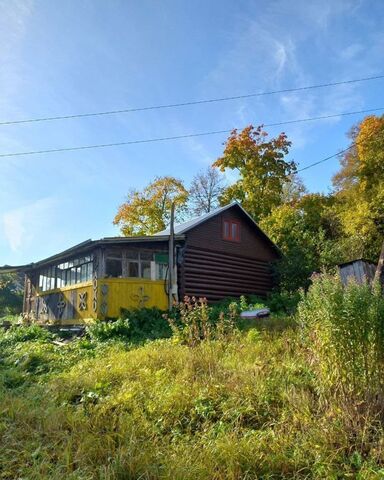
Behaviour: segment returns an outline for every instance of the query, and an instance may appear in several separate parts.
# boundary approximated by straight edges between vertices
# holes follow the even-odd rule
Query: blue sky
[[[108,0],[0,0],[0,121],[126,108],[236,95],[378,75],[384,72],[384,5],[382,1],[346,0],[296,1],[204,0]],[[226,135],[175,141],[33,156],[0,158],[0,264],[20,264],[41,259],[87,239],[119,234],[112,222],[115,213],[130,187],[141,188],[157,175],[172,175],[184,179],[187,185],[195,173],[214,161],[221,154]],[[370,108],[384,107],[383,80],[358,84],[207,105],[42,123],[0,126],[0,153],[5,153],[124,141],[232,128]],[[293,144],[289,157],[304,166],[349,145],[345,134],[362,116],[357,116],[268,129],[272,136],[284,130]],[[332,177],[338,167],[337,158],[302,173],[302,177],[309,191],[329,191]]]

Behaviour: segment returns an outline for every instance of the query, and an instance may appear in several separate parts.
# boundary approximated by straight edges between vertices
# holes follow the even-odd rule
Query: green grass
[[[380,466],[383,459],[381,427],[367,419],[357,426],[351,424],[351,414],[330,403],[324,405],[317,394],[316,377],[307,362],[297,332],[289,328],[282,332],[274,333],[252,331],[237,336],[229,342],[203,342],[195,348],[175,344],[170,340],[153,341],[144,346],[130,349],[121,343],[92,346],[83,341],[65,346],[56,346],[48,340],[25,341],[3,351],[1,371],[0,460],[1,469],[0,478],[51,479],[157,479],[349,478],[381,478]]]
[[[374,399],[350,388],[349,367],[355,382],[366,380],[354,374],[356,363],[345,364],[345,349],[348,345],[347,324],[357,336],[357,318],[365,321],[363,305],[369,312],[369,332],[376,332],[383,319],[381,299],[367,289],[342,291],[328,279],[314,287],[299,308],[298,320],[280,315],[258,321],[240,331],[231,331],[227,338],[194,342],[192,347],[180,341],[180,336],[132,345],[130,332],[124,340],[124,326],[113,326],[105,341],[89,337],[64,345],[51,335],[27,328],[0,335],[0,479],[106,480],[145,479],[215,480],[260,479],[384,479],[384,440],[381,383],[375,382]],[[373,345],[379,369],[381,336],[364,334]],[[336,314],[343,305],[342,331],[337,330]],[[332,375],[332,361],[340,369],[341,375]],[[369,364],[369,378],[374,378],[375,364]],[[354,356],[364,363],[364,356]],[[355,347],[351,342],[351,357]]]

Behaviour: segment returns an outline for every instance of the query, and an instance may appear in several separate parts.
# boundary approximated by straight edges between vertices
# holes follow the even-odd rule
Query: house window
[[[130,251],[126,253],[127,261],[127,267],[128,277],[137,278],[144,278],[151,279],[151,261],[153,261],[153,252],[146,252]]]
[[[76,258],[70,261],[65,262],[58,265],[54,265],[39,272],[39,287],[40,291],[45,291],[63,287],[83,282],[89,281],[92,279],[93,265],[92,263],[93,259],[92,255],[86,255],[88,256]]]
[[[235,220],[231,220],[227,219],[229,220],[223,220],[223,239],[229,241],[240,242],[240,222]]]
[[[134,278],[139,277],[139,264],[138,262],[130,261],[128,263],[128,277],[132,277]]]
[[[141,277],[143,278],[150,279],[151,277],[151,262],[153,259],[153,253],[141,252],[140,255],[140,259]]]
[[[108,278],[121,278],[122,276],[122,254],[116,253],[109,255],[106,258],[105,271],[107,279]]]

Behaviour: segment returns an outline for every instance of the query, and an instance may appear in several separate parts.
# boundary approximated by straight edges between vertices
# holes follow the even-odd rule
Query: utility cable
[[[384,75],[373,76],[361,78],[335,82],[292,88],[246,94],[242,95],[214,98],[168,104],[129,108],[115,110],[67,115],[63,115],[16,120],[8,120],[0,122],[0,126],[4,125],[23,124],[37,122],[44,122],[79,118],[122,114],[143,111],[176,108],[188,106],[213,103],[243,99],[265,96],[277,94],[290,93],[322,88],[351,84],[368,81],[383,79]]]
[[[0,154],[0,158],[9,157],[32,155],[73,151],[121,146],[136,144],[152,143],[156,142],[169,141],[188,138],[207,136],[233,132],[233,129],[223,129],[225,130],[220,130],[188,134],[155,138],[134,140],[112,143],[89,145],[73,147],[65,147],[53,149],[40,150],[20,152]],[[267,124],[262,126],[266,127],[280,126],[289,124],[300,123],[332,118],[342,116],[352,115],[384,110],[384,107],[377,108],[351,112],[346,112],[322,116],[306,118]]]
[[[350,146],[340,151],[325,158],[308,165],[302,168],[297,170],[297,173],[301,172],[308,169],[325,162],[331,159],[341,155],[346,152],[361,144],[363,142],[353,142]],[[376,132],[374,131],[369,135],[367,136],[365,140],[369,140]]]

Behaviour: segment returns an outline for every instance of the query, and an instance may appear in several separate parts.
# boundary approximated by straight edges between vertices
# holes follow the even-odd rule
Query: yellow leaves
[[[357,141],[357,149],[360,161],[365,164],[368,160],[368,157],[373,153],[380,154],[379,151],[374,152],[371,150],[375,150],[375,146],[378,142],[379,139],[382,146],[384,142],[384,116],[380,117],[372,116],[367,116],[360,125],[360,130],[357,136],[356,143]]]
[[[119,225],[123,234],[127,236],[136,235],[146,235],[155,233],[164,229],[169,221],[170,211],[172,202],[175,203],[177,215],[182,213],[185,208],[188,197],[188,193],[184,186],[182,181],[170,176],[156,177],[153,182],[146,186],[142,192],[135,190],[129,192],[127,201],[120,206],[113,222],[115,225]]]

